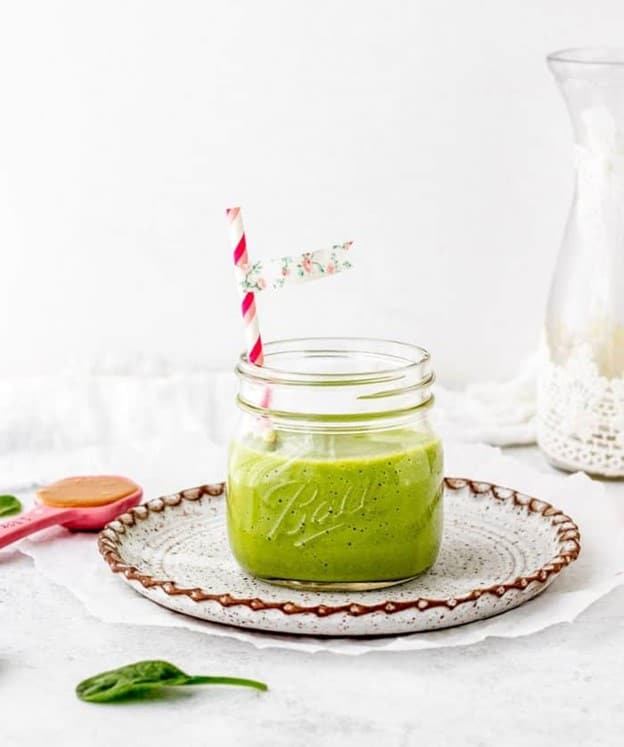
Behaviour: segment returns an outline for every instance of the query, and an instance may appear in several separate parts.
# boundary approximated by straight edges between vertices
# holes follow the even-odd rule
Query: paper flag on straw
[[[341,245],[335,245],[330,249],[324,249],[311,252],[306,252],[297,256],[288,256],[274,259],[257,261],[238,268],[239,276],[240,290],[244,292],[255,292],[279,289],[287,285],[299,284],[340,273],[353,267],[346,255],[353,242],[347,242]]]

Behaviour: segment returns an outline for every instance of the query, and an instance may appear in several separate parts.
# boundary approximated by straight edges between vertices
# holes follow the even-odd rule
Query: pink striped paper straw
[[[241,310],[244,323],[246,343],[249,361],[259,366],[264,365],[264,357],[254,293],[249,291],[242,291],[241,298]],[[240,206],[226,209],[226,214],[229,220],[230,236],[233,252],[234,263],[238,274],[242,274],[249,263],[245,235]]]

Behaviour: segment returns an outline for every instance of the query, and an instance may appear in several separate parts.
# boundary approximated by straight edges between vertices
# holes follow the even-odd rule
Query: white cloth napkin
[[[502,446],[531,444],[535,442],[536,390],[536,376],[538,357],[537,352],[521,365],[515,377],[504,383],[488,382],[471,385],[461,392],[449,390],[438,386],[436,390],[436,407],[434,411],[434,421],[443,437],[460,441],[479,442]]]
[[[179,440],[212,448],[226,443],[236,414],[234,403],[236,384],[234,375],[204,371],[190,372],[170,372],[163,368],[144,367],[138,360],[126,365],[116,362],[107,369],[94,371],[76,366],[54,376],[16,379],[0,379],[0,489],[6,490],[42,483],[71,474],[98,472],[102,460],[116,467],[117,471],[133,475],[132,467],[149,464],[163,477],[160,464],[172,464],[165,456],[160,460],[159,454]],[[187,482],[193,480],[194,469],[187,464]],[[168,489],[153,480],[154,490],[161,492]]]
[[[175,437],[223,446],[228,440],[236,415],[234,401],[237,381],[232,373],[201,371],[170,371],[167,366],[136,358],[121,361],[99,362],[96,368],[75,365],[53,376],[0,380],[0,489],[9,489],[47,481],[69,474],[95,471],[98,455],[110,450],[117,455],[120,471],[128,464],[147,459],[159,464],[154,455]],[[437,386],[433,418],[444,439],[505,445],[530,443],[534,441],[535,392],[535,357],[523,365],[515,379],[503,384],[489,383],[469,386],[463,393]]]

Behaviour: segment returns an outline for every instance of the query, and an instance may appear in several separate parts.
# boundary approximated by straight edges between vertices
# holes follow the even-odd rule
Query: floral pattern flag
[[[352,243],[351,241],[340,245],[335,245],[328,249],[323,249],[311,252],[306,252],[297,256],[289,256],[268,260],[261,260],[251,263],[240,268],[240,281],[241,290],[245,292],[256,292],[273,289],[280,289],[286,285],[299,284],[340,273],[351,268],[352,265],[347,255]]]

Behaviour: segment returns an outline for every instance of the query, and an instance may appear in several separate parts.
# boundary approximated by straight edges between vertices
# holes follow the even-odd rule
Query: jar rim
[[[307,337],[276,340],[264,344],[264,366],[250,363],[247,352],[242,353],[235,370],[239,377],[269,384],[300,386],[346,386],[372,384],[404,379],[406,375],[415,376],[412,387],[429,386],[434,379],[431,367],[431,355],[425,348],[409,343],[380,338],[354,337]],[[386,360],[388,365],[367,370],[349,371],[304,371],[271,364],[271,358],[279,356],[287,357],[296,355],[313,357],[342,358],[358,354]]]

